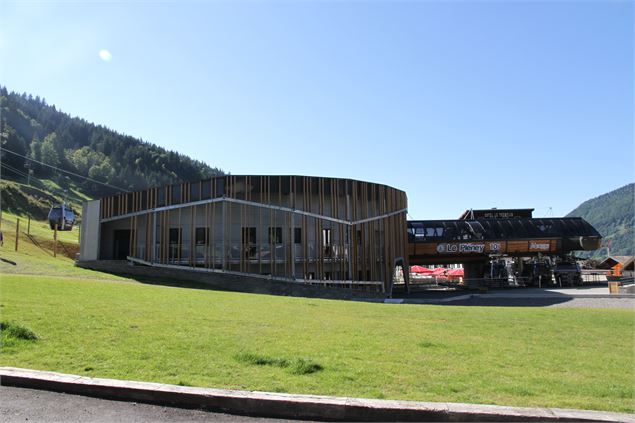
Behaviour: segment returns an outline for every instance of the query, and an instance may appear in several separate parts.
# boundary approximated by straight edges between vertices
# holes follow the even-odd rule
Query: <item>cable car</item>
[[[62,203],[62,205],[53,206],[50,210],[48,216],[49,223],[51,229],[55,229],[56,225],[58,231],[68,231],[72,230],[74,224],[76,219],[74,212],[66,205]]]

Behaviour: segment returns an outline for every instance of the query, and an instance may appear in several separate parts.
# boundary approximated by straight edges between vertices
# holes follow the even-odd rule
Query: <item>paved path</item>
[[[575,296],[582,296],[605,295],[609,294],[608,286],[583,286],[581,287],[559,288],[526,288],[491,290],[487,295],[494,296],[504,296],[512,294],[517,295],[552,295]]]
[[[215,421],[243,423],[252,422],[274,423],[279,422],[290,422],[291,420],[256,418],[219,413],[159,406],[132,402],[114,401],[76,395],[14,387],[0,386],[0,419],[3,423],[24,422],[134,422],[142,423],[167,422],[202,422]]]
[[[510,307],[564,307],[587,308],[607,308],[630,309],[635,310],[635,294],[619,295],[609,294],[607,286],[585,286],[581,287],[559,288],[527,288],[491,289],[487,294],[480,294],[473,291],[435,291],[419,292],[407,295],[396,294],[394,299],[385,300],[387,302],[417,304],[433,304],[455,306],[487,306]]]
[[[519,297],[509,298],[510,297],[482,295],[484,296],[474,296],[470,298],[459,299],[455,301],[447,301],[439,304],[451,306],[484,306],[507,307],[539,307],[562,308],[600,308],[605,309],[610,308],[635,310],[635,298],[579,298],[564,297],[560,298],[552,297],[529,297],[523,298]]]

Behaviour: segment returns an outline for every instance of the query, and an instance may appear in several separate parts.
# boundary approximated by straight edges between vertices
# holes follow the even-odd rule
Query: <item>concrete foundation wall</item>
[[[82,209],[81,234],[80,245],[80,260],[84,261],[91,260],[96,260],[99,258],[100,238],[100,200],[94,200],[92,201],[84,202]]]
[[[163,281],[176,285],[180,282],[193,282],[203,284],[211,289],[262,294],[330,299],[380,299],[385,298],[385,294],[347,289],[297,283],[277,281],[264,277],[218,273],[202,273],[185,270],[160,268],[140,265],[132,265],[126,261],[98,260],[100,261],[85,261],[75,263],[80,267],[130,277],[151,278],[159,283]]]

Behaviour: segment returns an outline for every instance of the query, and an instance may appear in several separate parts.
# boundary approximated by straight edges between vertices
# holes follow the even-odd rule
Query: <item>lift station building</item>
[[[255,279],[340,288],[391,295],[396,267],[408,268],[412,264],[465,263],[468,269],[469,264],[487,261],[491,254],[565,254],[574,250],[598,249],[601,237],[592,226],[580,218],[534,219],[530,210],[469,211],[456,220],[434,221],[407,221],[407,193],[389,186],[356,180],[306,176],[242,176],[228,175],[115,195],[87,202],[83,206],[79,265],[90,267],[97,262],[102,270],[123,260],[138,266],[204,274],[246,276]]]

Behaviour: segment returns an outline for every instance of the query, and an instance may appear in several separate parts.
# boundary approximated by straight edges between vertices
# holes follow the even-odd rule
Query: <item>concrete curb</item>
[[[339,421],[495,421],[620,422],[635,423],[635,415],[609,412],[540,408],[529,408],[465,404],[362,399],[356,398],[285,394],[250,391],[241,391],[188,387],[155,383],[94,378],[51,372],[5,367],[0,369],[0,385],[55,391],[110,399],[168,405],[186,408],[201,408],[237,414],[282,418]]]

